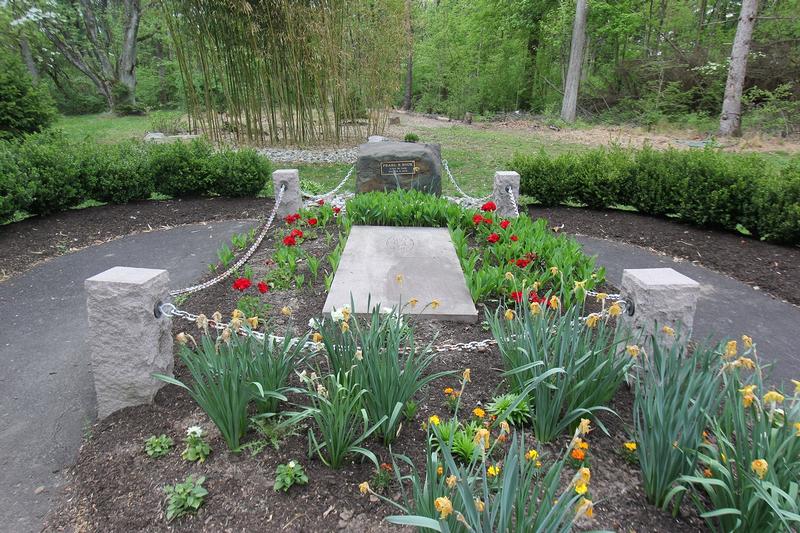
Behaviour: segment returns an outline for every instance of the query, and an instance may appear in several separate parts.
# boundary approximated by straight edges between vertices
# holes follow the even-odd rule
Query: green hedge
[[[786,165],[781,166],[759,155],[729,154],[710,149],[700,151],[678,150],[657,151],[649,148],[637,151],[601,148],[578,154],[571,153],[552,157],[542,152],[530,155],[515,155],[510,166],[521,174],[521,192],[535,198],[543,205],[551,206],[569,202],[583,204],[594,208],[630,206],[645,214],[662,216],[669,215],[698,226],[738,230],[744,229],[764,240],[783,243],[800,243],[800,157],[796,157]]]
[[[18,210],[39,216],[54,213],[76,206],[89,199],[112,203],[124,203],[148,198],[156,192],[176,197],[197,196],[253,196],[261,191],[270,174],[270,162],[252,150],[215,150],[205,141],[196,140],[189,143],[157,144],[129,141],[113,145],[70,142],[58,131],[25,136],[20,140],[0,141],[0,221],[10,220]]]

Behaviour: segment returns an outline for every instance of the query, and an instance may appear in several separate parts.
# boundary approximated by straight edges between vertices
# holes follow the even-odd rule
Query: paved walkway
[[[83,283],[86,278],[114,266],[163,268],[169,270],[172,286],[184,286],[200,277],[211,261],[216,261],[216,250],[220,243],[252,225],[252,221],[234,221],[192,226],[135,235],[53,259],[0,285],[0,433],[0,531],[27,532],[40,530],[42,520],[61,481],[60,470],[74,462],[86,426],[95,419],[95,398],[91,371],[85,350],[86,313]]]
[[[739,281],[688,262],[676,261],[669,257],[657,255],[636,246],[588,237],[578,237],[587,253],[598,257],[598,264],[606,267],[607,279],[614,285],[619,286],[624,268],[647,268],[670,267],[700,283],[700,292],[694,323],[693,338],[697,340],[719,339],[725,336],[739,338],[743,333],[751,336],[756,343],[762,364],[769,363],[773,365],[767,372],[769,382],[781,384],[786,391],[794,390],[788,379],[800,379],[800,308],[778,300]]]

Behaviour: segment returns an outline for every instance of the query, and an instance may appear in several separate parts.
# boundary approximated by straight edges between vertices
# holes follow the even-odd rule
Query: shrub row
[[[8,220],[19,210],[38,215],[54,213],[76,206],[89,199],[113,203],[121,203],[149,198],[154,192],[176,197],[218,195],[225,196],[254,196],[263,188],[270,171],[270,163],[252,150],[216,150],[205,141],[196,140],[189,143],[153,144],[131,141],[110,145],[70,142],[62,134],[49,132],[27,136],[21,140],[0,142],[0,221]]]
[[[787,243],[800,243],[800,158],[795,158],[784,166],[779,166],[759,155],[727,154],[711,149],[700,151],[673,150],[657,151],[649,148],[633,152],[615,148],[609,149],[602,148],[579,154],[565,154],[553,157],[543,152],[532,155],[515,155],[510,166],[521,174],[521,192],[548,206],[574,201],[595,208],[628,205],[648,215],[671,215],[695,225],[733,230],[744,228],[755,236],[768,241]]]

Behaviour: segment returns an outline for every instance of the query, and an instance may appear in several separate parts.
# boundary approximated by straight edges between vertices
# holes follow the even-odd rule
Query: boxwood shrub
[[[17,140],[0,141],[0,223],[11,219],[18,210],[39,216],[54,213],[76,206],[88,199],[117,203],[148,199],[155,191],[175,197],[220,195],[225,196],[254,196],[262,190],[271,170],[269,161],[250,149],[236,150],[227,149],[215,150],[208,142],[197,140],[187,143],[157,145],[134,141],[126,141],[118,144],[102,145],[86,142],[71,142],[60,132],[46,132],[26,136]]]
[[[782,166],[756,154],[730,154],[711,149],[658,151],[650,148],[634,151],[617,148],[601,148],[578,154],[547,155],[544,151],[529,155],[516,154],[510,166],[521,174],[521,192],[548,206],[572,202],[595,208],[631,206],[644,214],[675,217],[698,226],[748,231],[760,239],[782,243],[800,243],[800,157],[795,157],[789,164]]]

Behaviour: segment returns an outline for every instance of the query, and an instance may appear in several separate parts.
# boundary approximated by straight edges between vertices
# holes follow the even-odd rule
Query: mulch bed
[[[63,497],[47,517],[45,531],[242,531],[247,530],[312,532],[341,530],[359,532],[401,529],[382,522],[382,518],[397,511],[382,501],[359,495],[358,483],[370,479],[375,469],[370,463],[355,461],[336,471],[325,467],[317,458],[308,458],[307,426],[300,426],[298,434],[287,437],[276,450],[270,446],[257,455],[230,453],[216,429],[183,389],[168,385],[159,392],[153,405],[125,409],[96,424],[82,446]],[[646,503],[636,467],[623,458],[620,447],[630,436],[632,395],[624,385],[611,405],[620,417],[602,415],[610,436],[596,430],[589,436],[592,474],[591,493],[596,504],[594,519],[581,519],[578,530],[606,529],[631,531],[686,532],[702,530],[702,521],[686,507],[678,519]],[[472,369],[472,380],[461,399],[463,411],[485,403],[501,391],[500,360],[495,348],[482,351],[441,353],[428,371]],[[299,290],[272,290],[263,298],[271,307],[269,321],[275,334],[303,334],[310,318],[318,316],[326,296],[321,276],[317,283]],[[457,377],[439,379],[417,395],[419,409],[413,422],[405,424],[392,450],[410,457],[419,465],[423,459],[425,434],[420,424],[431,415],[449,416],[442,388],[457,385]],[[190,474],[206,476],[209,495],[197,514],[166,524],[163,485],[182,481]],[[485,339],[491,336],[483,325],[415,320],[415,340],[437,344]],[[218,310],[229,315],[239,295],[225,282],[189,297],[180,308],[209,315]],[[213,452],[204,464],[190,463],[179,458],[186,427],[200,423],[208,433]],[[309,477],[309,485],[292,488],[287,494],[273,492],[276,466],[293,459],[302,463]],[[142,450],[145,438],[163,433],[172,437],[176,445],[167,457],[150,460]],[[271,267],[268,261],[275,244],[268,241],[251,261],[256,279]],[[303,248],[321,258],[334,246],[321,238],[304,243]],[[529,435],[530,445],[558,455],[569,439],[565,437],[549,446],[534,443]],[[383,461],[389,461],[389,450],[372,438],[367,445]],[[176,359],[175,375],[181,380],[190,379],[187,369]],[[185,330],[195,333],[191,324],[174,320],[173,334]],[[399,488],[391,485],[384,494],[399,500]],[[293,311],[289,318],[279,312],[285,306]],[[422,299],[447,295],[420,295]]]
[[[690,261],[728,275],[781,299],[800,306],[800,247],[774,245],[730,232],[697,228],[671,219],[651,217],[624,211],[559,207],[553,208],[532,207],[528,210],[532,217],[545,217],[555,226],[564,225],[564,232],[626,242],[660,253]],[[34,217],[17,223],[0,226],[0,281],[9,276],[26,271],[39,262],[66,253],[133,233],[163,229],[179,225],[211,221],[263,217],[270,209],[273,200],[248,198],[238,199],[214,198],[179,200],[134,202],[126,205],[113,205],[70,211],[46,217]]]

